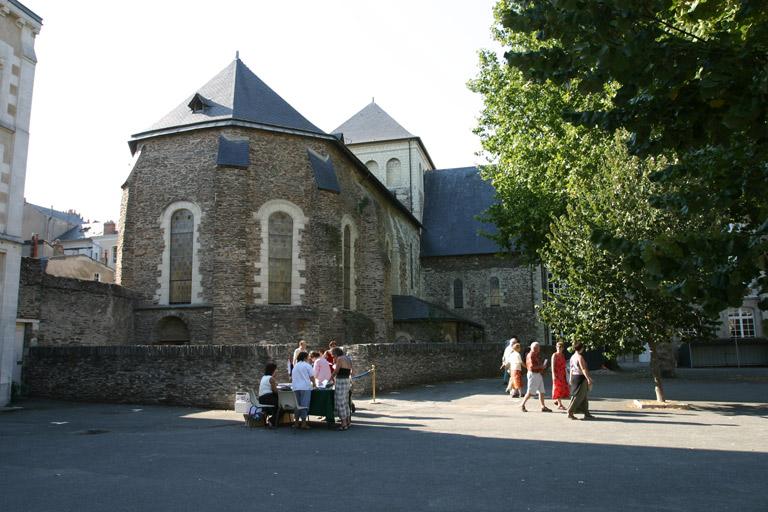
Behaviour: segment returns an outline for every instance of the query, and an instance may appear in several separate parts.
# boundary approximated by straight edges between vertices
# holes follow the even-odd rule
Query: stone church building
[[[401,126],[373,102],[328,134],[310,122],[237,59],[147,130],[134,135],[129,143],[134,156],[134,165],[123,187],[116,281],[142,296],[134,314],[134,336],[137,343],[187,343],[196,344],[287,343],[303,337],[313,344],[335,338],[342,344],[401,341],[500,341],[515,333],[530,341],[544,337],[544,328],[535,321],[534,304],[541,300],[542,278],[539,271],[520,265],[479,232],[494,230],[475,219],[494,201],[494,189],[480,178],[477,168],[436,169],[423,142]]]

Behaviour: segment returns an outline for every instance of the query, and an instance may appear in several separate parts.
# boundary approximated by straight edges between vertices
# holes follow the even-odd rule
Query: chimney
[[[103,227],[103,234],[106,235],[117,234],[115,222],[111,221],[104,222]]]

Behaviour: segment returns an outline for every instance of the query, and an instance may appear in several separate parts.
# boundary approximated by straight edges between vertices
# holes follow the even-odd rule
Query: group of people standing
[[[543,376],[549,366],[552,378],[552,398],[558,410],[567,411],[569,419],[577,419],[575,414],[583,414],[585,419],[593,418],[589,411],[588,393],[592,386],[592,381],[586,361],[583,355],[584,348],[582,343],[576,342],[573,346],[574,351],[569,363],[565,353],[565,344],[557,341],[556,352],[552,355],[551,364],[545,358],[542,362],[540,343],[533,342],[523,362],[522,346],[517,337],[513,335],[503,353],[501,368],[505,370],[505,381],[508,376],[506,391],[514,398],[522,396],[521,411],[528,412],[526,404],[533,395],[537,393],[542,412],[553,412],[545,403],[546,389]],[[523,367],[527,370],[527,389],[523,396]],[[570,402],[567,408],[562,400],[570,397]]]
[[[330,341],[327,349],[322,354],[318,351],[307,351],[306,340],[301,340],[288,363],[288,368],[291,379],[291,388],[295,395],[299,409],[295,416],[294,427],[304,429],[310,429],[308,421],[311,393],[314,388],[326,388],[330,383],[334,385],[335,414],[340,418],[340,430],[347,430],[351,424],[351,381],[352,361],[337,344],[334,340]],[[259,385],[259,403],[274,406],[276,413],[278,404],[277,383],[274,377],[277,367],[275,363],[268,363]],[[277,427],[277,413],[267,419],[267,427]]]

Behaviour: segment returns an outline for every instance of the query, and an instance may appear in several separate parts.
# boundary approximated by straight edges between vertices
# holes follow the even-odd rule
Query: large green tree
[[[698,229],[685,232],[661,231],[635,241],[597,232],[594,237],[610,249],[627,255],[626,263],[642,266],[647,278],[685,300],[699,304],[710,314],[739,303],[750,285],[760,293],[768,292],[768,196],[765,192],[768,181],[768,9],[764,0],[512,0],[500,2],[497,11],[501,33],[509,34],[506,61],[523,78],[545,87],[558,86],[569,90],[573,100],[558,112],[574,126],[607,133],[626,131],[628,151],[642,157],[664,157],[668,164],[648,177],[660,185],[652,199],[654,206],[691,220]],[[590,104],[583,99],[606,94],[608,101]]]
[[[603,159],[588,186],[582,187],[578,198],[569,202],[566,212],[553,220],[543,261],[554,276],[559,277],[557,293],[544,303],[540,311],[542,318],[567,338],[588,341],[588,346],[604,348],[608,356],[640,352],[647,343],[651,353],[651,365],[657,400],[665,400],[659,351],[674,337],[686,338],[709,327],[706,316],[697,308],[657,287],[649,286],[643,272],[626,263],[626,256],[605,249],[594,242],[594,232],[599,231],[631,241],[640,240],[662,230],[670,232],[687,228],[675,217],[652,207],[648,201],[655,187],[647,178],[657,164],[628,156],[621,140],[604,145]]]
[[[631,247],[661,233],[673,237],[702,228],[701,219],[682,218],[679,213],[653,207],[652,200],[662,187],[647,177],[666,167],[667,157],[633,156],[626,147],[631,135],[623,129],[614,133],[571,122],[564,112],[607,109],[618,86],[614,83],[588,93],[580,92],[578,79],[565,84],[550,80],[534,81],[517,68],[501,63],[493,51],[481,52],[480,74],[469,86],[483,95],[485,104],[477,131],[493,164],[483,171],[494,182],[500,201],[487,215],[500,228],[497,240],[519,251],[530,263],[542,263],[550,269],[561,286],[557,297],[543,305],[541,316],[566,339],[583,341],[591,348],[602,347],[612,354],[641,351],[645,343],[650,344],[658,399],[664,399],[656,356],[656,345],[674,335],[687,335],[706,326],[705,316],[687,300],[664,291],[670,283],[664,279],[649,279],[641,256],[606,250],[597,239],[618,240]],[[543,49],[549,43],[540,41],[532,34],[511,30],[502,23],[511,3],[503,0],[496,7],[495,37],[504,46],[514,51]],[[699,284],[706,276],[700,273],[692,278]]]

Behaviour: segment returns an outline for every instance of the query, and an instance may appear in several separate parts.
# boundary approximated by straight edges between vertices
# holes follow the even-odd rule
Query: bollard
[[[371,369],[372,373],[372,403],[376,403],[376,366],[372,365]]]

